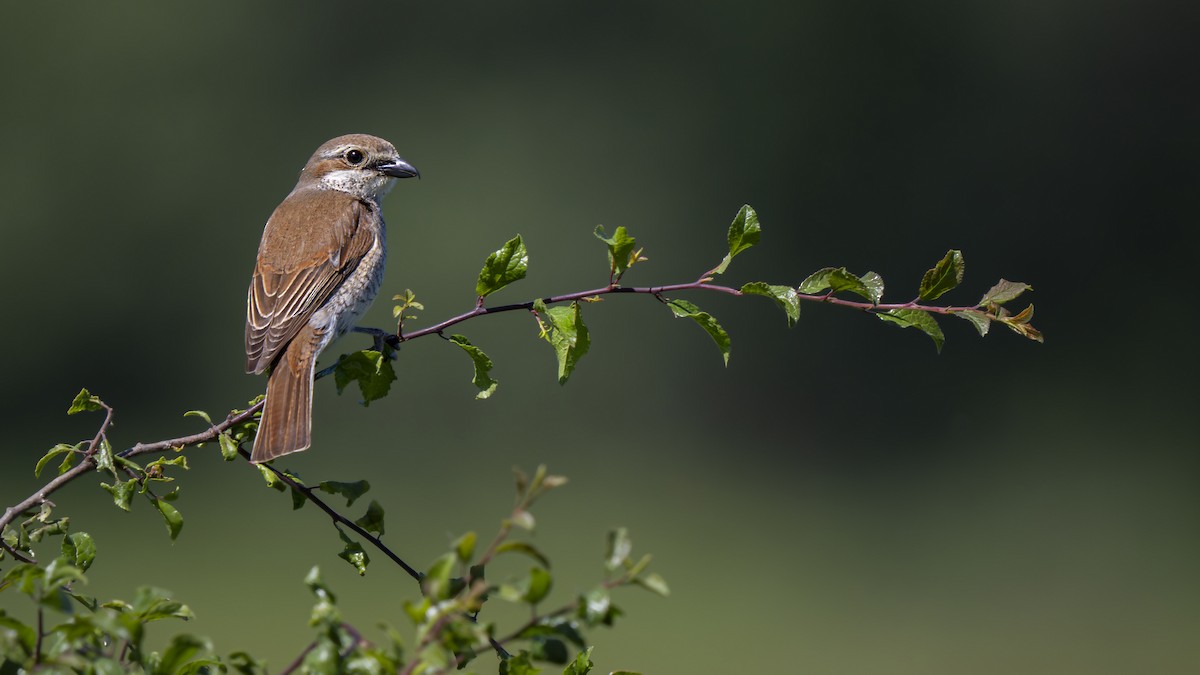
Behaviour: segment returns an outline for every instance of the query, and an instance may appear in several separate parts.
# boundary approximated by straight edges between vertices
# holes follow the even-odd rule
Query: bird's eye
[[[359,165],[364,161],[365,157],[364,153],[360,150],[356,149],[351,149],[345,152],[344,157],[345,159],[350,165],[355,166]]]

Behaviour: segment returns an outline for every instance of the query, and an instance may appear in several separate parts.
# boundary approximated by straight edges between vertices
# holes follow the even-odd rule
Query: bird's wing
[[[320,190],[291,194],[273,213],[266,226],[248,293],[245,338],[247,372],[260,373],[269,367],[281,351],[354,270],[375,242],[379,228],[369,226],[370,219],[377,218],[372,206],[340,192]]]

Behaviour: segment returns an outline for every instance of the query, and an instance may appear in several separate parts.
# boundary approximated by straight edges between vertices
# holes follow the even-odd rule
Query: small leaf
[[[959,311],[952,312],[953,315],[968,321],[973,325],[981,336],[986,336],[990,328],[991,318],[987,313],[973,309],[968,309]]]
[[[110,485],[102,482],[100,486],[113,495],[114,503],[123,510],[130,511],[130,501],[138,485],[136,479],[130,479],[127,481],[119,482],[114,485]]]
[[[339,395],[352,382],[357,382],[362,396],[362,405],[367,406],[373,401],[385,397],[390,390],[390,386],[397,378],[389,358],[379,351],[371,350],[363,350],[341,356],[335,367],[335,384]]]
[[[554,348],[558,362],[558,380],[560,384],[565,384],[575,368],[577,363],[587,352],[590,346],[590,336],[587,328],[583,321],[579,303],[573,302],[567,307],[550,307],[545,312],[552,326],[545,338]]]
[[[62,544],[62,553],[70,563],[83,571],[87,570],[95,559],[96,551],[94,542],[89,534],[82,532],[75,532],[64,537]]]
[[[472,531],[468,531],[458,538],[453,545],[458,560],[463,563],[468,563],[471,559],[473,555],[477,539],[476,533]]]
[[[799,285],[798,292],[806,294],[816,294],[828,289],[832,293],[847,291],[854,293],[877,305],[882,296],[884,285],[882,278],[876,273],[869,272],[860,277],[854,275],[844,268],[826,267],[813,273]]]
[[[455,553],[448,553],[439,557],[428,569],[422,580],[422,585],[427,596],[434,601],[448,599],[452,595],[451,573],[457,561]]]
[[[620,568],[629,557],[632,551],[632,544],[626,528],[620,527],[608,533],[605,567],[610,571],[614,571]]]
[[[198,417],[204,420],[207,424],[212,425],[212,421],[210,416],[207,412],[200,410],[191,410],[184,413],[183,415],[185,418],[190,417]]]
[[[352,505],[357,499],[370,490],[370,485],[368,481],[363,480],[352,482],[324,481],[319,484],[319,489],[329,494],[335,494],[343,496],[347,499],[347,507]]]
[[[536,605],[542,601],[549,592],[552,586],[552,576],[545,570],[539,567],[532,567],[530,572],[526,586],[522,598],[525,602],[531,605]]]
[[[551,565],[549,559],[535,547],[527,542],[519,541],[507,541],[496,547],[496,555],[507,552],[521,553],[530,557],[537,561],[544,567],[548,569]]]
[[[238,457],[238,443],[232,438],[228,432],[221,432],[218,437],[222,458],[226,461],[232,461]]]
[[[985,293],[977,306],[984,307],[991,305],[1001,305],[1018,297],[1027,291],[1034,290],[1028,284],[1002,279]]]
[[[594,647],[589,647],[584,651],[579,653],[573,661],[563,670],[563,675],[586,675],[590,672],[594,665],[590,657]]]
[[[493,367],[493,362],[484,352],[474,345],[463,335],[456,334],[449,337],[448,341],[458,346],[466,352],[473,362],[474,368],[474,374],[472,383],[480,390],[475,399],[486,399],[496,390],[498,383],[490,377],[489,373]]]
[[[755,210],[748,205],[744,205],[735,217],[730,226],[727,236],[729,251],[718,266],[711,271],[715,274],[722,274],[736,255],[758,243],[761,235],[761,228]]]
[[[68,415],[73,415],[81,412],[102,410],[105,406],[99,397],[93,395],[84,387],[77,395],[72,402],[67,412]]]
[[[777,285],[770,285],[764,282],[749,282],[741,287],[740,292],[744,294],[764,296],[773,299],[785,313],[788,327],[794,326],[798,320],[800,313],[800,303],[796,289],[789,286]]]
[[[376,501],[372,499],[368,506],[366,513],[360,518],[353,522],[365,530],[374,533],[378,536],[384,535],[384,508]]]
[[[882,298],[884,291],[884,282],[882,277],[877,272],[869,271],[863,275],[859,279],[866,291],[865,297],[870,300],[874,304],[879,304]]]
[[[535,520],[533,516],[530,512],[523,510],[516,510],[508,521],[513,525],[531,532],[535,527]]]
[[[35,477],[39,477],[42,470],[49,460],[58,455],[64,453],[70,453],[81,449],[82,443],[74,446],[60,443],[51,448],[37,463],[35,467]],[[58,473],[63,473],[63,470]]]
[[[365,574],[370,561],[369,557],[360,543],[351,539],[339,528],[339,536],[345,545],[343,549],[338,556],[352,565],[361,577]]]
[[[666,597],[669,595],[669,589],[664,579],[659,574],[652,573],[643,577],[634,578],[632,582],[649,590],[661,596]]]
[[[531,655],[527,652],[523,650],[517,654],[501,661],[498,670],[499,675],[538,675],[541,671],[541,669],[534,667],[531,660]]]
[[[164,499],[157,498],[152,501],[163,517],[171,539],[175,540],[178,536],[183,526],[183,520],[182,516],[178,510]]]
[[[934,341],[936,349],[940,353],[944,340],[944,334],[934,318],[926,310],[908,309],[894,309],[884,313],[875,314],[882,320],[904,327],[916,328],[924,332]]]
[[[258,464],[257,466],[267,486],[281,492],[285,491],[288,487],[269,467],[264,464]]]
[[[695,304],[682,300],[669,300],[667,304],[676,318],[691,318],[707,332],[717,345],[722,355],[724,363],[728,364],[731,348],[731,341],[728,334],[709,313],[701,311]]]
[[[152,675],[182,675],[188,672],[197,672],[204,664],[192,660],[200,651],[211,651],[212,645],[206,640],[187,634],[178,634],[173,637],[161,657],[160,661],[152,670]]]
[[[965,263],[960,250],[950,250],[935,266],[924,273],[920,286],[919,295],[920,299],[927,301],[935,299],[954,288],[962,281],[965,270]]]
[[[594,231],[594,235],[607,245],[611,279],[615,284],[621,277],[638,259],[636,252],[636,239],[628,236],[626,228],[622,226],[617,227],[611,238],[605,236],[605,228],[601,225],[597,225]]]
[[[111,446],[106,438],[102,436],[93,456],[96,464],[97,471],[105,471],[116,474],[116,468],[114,462],[114,455]]]
[[[520,234],[505,243],[503,247],[488,256],[479,275],[476,287],[476,294],[481,297],[485,297],[526,276],[528,265],[528,254]]]
[[[1042,333],[1030,325],[1034,312],[1034,306],[1031,304],[1015,316],[999,316],[995,319],[1001,322],[1015,332],[1029,339],[1042,343],[1044,340]]]

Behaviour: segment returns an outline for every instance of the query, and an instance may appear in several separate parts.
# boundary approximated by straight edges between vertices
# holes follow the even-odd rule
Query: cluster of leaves
[[[345,499],[348,509],[371,489],[368,481],[324,481],[309,487],[293,472],[256,464],[268,487],[290,494],[293,510],[312,502],[332,516],[342,550],[338,555],[364,576],[371,561],[363,539],[403,567],[419,583],[420,599],[403,604],[415,632],[411,649],[394,626],[382,623],[383,641],[371,642],[341,616],[334,594],[315,567],[304,581],[316,599],[309,623],[316,633],[312,642],[284,672],[349,673],[440,673],[462,668],[480,655],[491,651],[499,656],[498,672],[523,675],[541,672],[537,664],[557,664],[567,674],[579,675],[592,670],[591,649],[584,636],[590,627],[611,626],[621,613],[610,597],[613,589],[634,584],[665,596],[669,590],[660,576],[646,571],[651,557],[631,558],[632,546],[624,529],[611,532],[604,562],[605,576],[596,586],[551,611],[540,611],[555,584],[548,556],[517,533],[534,531],[533,503],[567,481],[540,468],[531,476],[516,472],[517,496],[512,510],[487,548],[477,552],[477,534],[467,531],[422,573],[411,568],[383,543],[385,512],[381,503],[371,499],[362,516],[352,520],[329,505],[321,494]],[[0,674],[37,669],[86,673],[266,673],[266,663],[243,651],[220,657],[208,639],[182,632],[169,638],[160,652],[146,648],[147,624],[165,619],[191,620],[193,612],[163,589],[140,587],[132,601],[100,601],[80,591],[97,556],[96,542],[86,532],[70,532],[70,517],[56,515],[53,503],[43,500],[3,527],[0,561],[13,562],[0,578],[0,589],[22,593],[30,598],[37,619],[30,623],[0,610]],[[92,410],[108,412],[96,439],[73,445],[57,444],[36,464],[39,475],[60,454],[59,476],[64,476],[82,456],[106,479],[100,484],[120,510],[131,510],[134,495],[143,494],[164,517],[171,540],[180,535],[183,519],[175,508],[164,509],[150,486],[174,481],[167,468],[188,468],[182,454],[140,465],[112,449],[106,437],[112,409],[84,389],[72,404],[70,414]],[[494,599],[528,606],[532,618],[504,635],[480,617],[486,601]],[[253,438],[253,421],[222,425],[216,437],[223,455],[230,459],[247,456],[240,444]],[[527,574],[497,583],[486,579],[490,563],[500,557],[521,556],[533,562]],[[37,554],[50,538],[62,538],[54,558],[42,565]],[[189,411],[185,416],[198,417],[216,428],[207,412]],[[62,620],[47,622],[47,611]],[[240,419],[236,409],[228,419]]]
[[[633,265],[648,260],[625,227],[618,227],[610,237],[601,225],[593,233],[607,248],[608,285],[594,290],[490,308],[485,307],[486,298],[527,276],[530,257],[524,241],[518,234],[486,258],[476,281],[476,309],[434,327],[404,335],[404,320],[415,318],[409,310],[424,308],[411,290],[397,296],[393,313],[398,319],[395,343],[436,332],[466,352],[473,364],[477,399],[489,398],[499,383],[490,375],[495,363],[463,334],[443,335],[444,328],[483,314],[516,310],[532,311],[539,324],[539,337],[551,345],[557,360],[558,383],[565,384],[591,345],[591,336],[583,318],[582,304],[599,301],[604,294],[641,293],[658,298],[676,318],[690,318],[713,339],[727,365],[731,354],[731,337],[715,317],[692,302],[667,296],[673,292],[707,290],[738,296],[761,296],[771,299],[784,313],[789,328],[799,321],[801,303],[805,301],[846,306],[871,313],[888,323],[920,330],[932,339],[939,353],[946,339],[935,315],[952,315],[968,321],[984,336],[995,321],[1028,338],[1041,342],[1042,334],[1031,326],[1033,305],[1013,315],[1003,306],[1032,288],[1028,284],[1001,280],[974,305],[957,307],[927,305],[961,284],[966,267],[961,251],[951,250],[921,278],[916,298],[906,303],[883,303],[884,279],[874,271],[855,276],[843,267],[824,267],[794,286],[752,281],[735,288],[712,283],[717,276],[725,273],[735,257],[759,243],[763,231],[755,209],[745,204],[736,215],[727,231],[727,251],[719,263],[693,282],[653,287],[627,287],[619,284]],[[342,356],[335,368],[339,391],[352,382],[358,382],[364,404],[386,395],[395,377],[388,348],[362,351]],[[848,300],[838,294],[856,295],[867,302]]]

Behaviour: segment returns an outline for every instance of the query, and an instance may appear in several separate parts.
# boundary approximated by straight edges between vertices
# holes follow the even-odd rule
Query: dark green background
[[[510,467],[545,464],[573,481],[542,504],[536,541],[557,563],[553,607],[598,579],[606,529],[624,524],[674,591],[666,601],[633,588],[616,599],[629,613],[615,631],[594,632],[598,669],[633,668],[652,673],[1183,673],[1200,669],[1196,414],[1193,298],[1197,260],[1197,12],[1190,3],[1146,2],[615,2],[301,3],[59,2],[8,4],[0,13],[0,214],[5,277],[2,501],[9,505],[36,489],[31,465],[51,445],[92,435],[96,421],[61,415],[82,385],[117,407],[116,446],[201,430],[185,409],[228,410],[262,391],[264,379],[242,374],[243,297],[262,225],[316,145],[337,134],[365,131],[389,138],[424,176],[401,184],[385,204],[391,250],[384,294],[364,323],[387,326],[392,294],[412,287],[427,306],[419,324],[469,309],[481,259],[518,231],[530,246],[531,274],[496,302],[597,287],[607,279],[602,246],[590,236],[595,224],[628,226],[651,259],[626,279],[638,284],[685,282],[720,260],[727,224],[744,202],[757,207],[764,243],[737,258],[728,280],[794,283],[825,264],[881,272],[895,301],[912,297],[921,273],[951,247],[965,251],[966,284],[945,300],[969,304],[1001,276],[1035,284],[1041,347],[998,327],[985,340],[956,320],[940,357],[926,337],[842,309],[808,306],[792,331],[767,300],[687,295],[718,317],[734,338],[728,369],[705,335],[646,298],[623,297],[585,308],[595,344],[566,388],[555,384],[553,355],[526,314],[478,320],[460,328],[497,361],[495,398],[474,402],[467,358],[433,338],[404,346],[392,396],[365,409],[324,381],[317,387],[314,450],[284,461],[309,480],[369,478],[388,512],[386,541],[421,568],[467,528],[489,537],[510,504]],[[121,514],[90,477],[54,498],[100,546],[91,593],[124,598],[145,582],[170,588],[198,614],[188,629],[214,638],[223,653],[245,648],[281,667],[307,643],[310,599],[300,580],[319,563],[351,620],[369,633],[382,617],[406,627],[399,603],[416,589],[378,554],[365,580],[336,558],[338,538],[314,508],[295,513],[244,464],[223,465],[209,447],[190,451],[180,506],[187,526],[173,546],[147,504]],[[527,563],[513,559],[492,574],[522,573]],[[364,343],[347,339],[325,358]],[[25,607],[10,591],[0,607]]]

